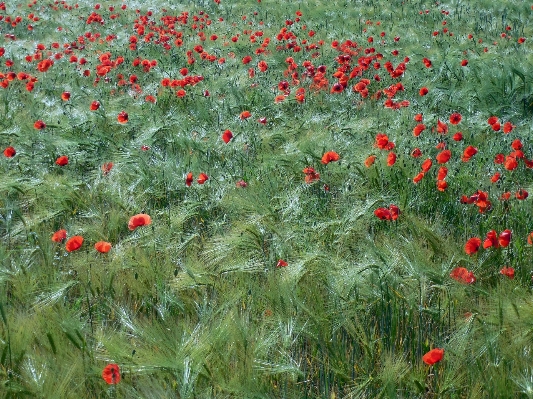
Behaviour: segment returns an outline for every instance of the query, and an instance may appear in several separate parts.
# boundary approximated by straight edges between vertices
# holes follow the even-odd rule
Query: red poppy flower
[[[529,195],[527,191],[523,189],[520,189],[515,193],[515,197],[519,200],[524,200],[528,198],[528,194]]]
[[[339,83],[335,83],[332,87],[330,91],[330,93],[340,93],[344,90],[344,86],[343,85]]]
[[[419,91],[419,95],[422,96],[423,96],[427,95],[429,91],[426,87],[422,87]]]
[[[468,162],[471,158],[473,156],[476,154],[477,154],[478,149],[470,145],[466,148],[465,149],[462,156],[462,161],[464,162]]]
[[[422,179],[425,175],[425,173],[424,172],[420,172],[420,173],[416,175],[413,179],[413,181],[415,184],[421,181]]]
[[[454,141],[461,141],[463,138],[463,136],[461,132],[458,132],[454,134],[452,138],[453,138]]]
[[[505,158],[504,154],[500,154],[502,153],[495,155],[494,162],[496,164],[503,164],[505,162]]]
[[[487,234],[483,244],[483,248],[486,249],[491,247],[498,248],[500,245],[498,239],[496,230],[492,230],[487,233]]]
[[[479,212],[482,213],[491,208],[491,203],[488,199],[488,192],[484,192],[480,190],[478,190],[476,194],[472,197],[474,197],[474,202],[479,209]]]
[[[49,59],[47,59],[40,61],[37,65],[37,69],[41,72],[46,72],[54,63],[53,61]]]
[[[101,241],[100,241],[95,244],[95,248],[98,252],[102,253],[106,253],[109,252],[112,246],[111,245],[109,242]]]
[[[498,123],[498,117],[494,116],[490,116],[492,117],[489,117],[487,121],[490,126],[491,124],[491,126],[495,124],[496,123]]]
[[[505,201],[509,200],[511,196],[511,193],[509,192],[505,192],[501,195],[500,200]]]
[[[374,164],[376,157],[377,156],[371,155],[367,157],[364,163],[367,168],[368,168]]]
[[[423,155],[422,154],[422,153],[420,149],[418,148],[416,148],[412,150],[411,155],[413,158],[417,158]]]
[[[375,141],[375,146],[382,150],[392,150],[395,146],[395,144],[389,140],[388,136],[384,134],[380,133],[379,132],[376,136]]]
[[[321,160],[322,164],[327,164],[330,162],[338,161],[340,158],[339,154],[334,151],[327,151],[323,156]]]
[[[511,230],[507,229],[500,233],[498,240],[500,246],[502,247],[506,247],[509,245],[512,234]]]
[[[460,113],[452,113],[449,118],[450,122],[452,125],[456,125],[460,123],[462,119],[462,117]]]
[[[84,240],[82,236],[73,236],[66,242],[65,247],[67,252],[70,252],[78,250],[81,247]]]
[[[501,128],[501,126],[499,122],[497,122],[491,125],[491,126],[494,132],[495,131],[499,131]]]
[[[413,134],[416,138],[417,137],[426,129],[426,126],[423,124],[421,123],[417,125],[416,125],[413,130]]]
[[[42,130],[42,129],[46,128],[46,124],[41,120],[37,120],[34,124],[34,128],[38,130]]]
[[[503,132],[506,134],[510,133],[513,130],[515,126],[510,122],[506,122],[504,123]]]
[[[466,66],[468,65],[468,60],[464,59],[461,61],[461,66],[465,67]]]
[[[465,284],[471,284],[475,283],[476,279],[476,278],[472,272],[463,267],[458,267],[454,269],[453,269],[451,273],[450,272],[450,277],[455,280]]]
[[[275,103],[277,104],[284,101],[286,97],[285,95],[277,95],[274,100]]]
[[[448,162],[451,157],[451,151],[449,150],[443,150],[443,151],[439,153],[436,157],[436,159],[439,164],[443,164]]]
[[[530,245],[533,245],[533,232],[532,232],[528,235],[527,239],[527,243]]]
[[[186,186],[190,187],[191,186],[194,179],[193,176],[192,172],[189,172],[186,177],[186,178],[185,182]]]
[[[422,122],[423,120],[423,115],[421,114],[416,114],[414,118],[414,120],[418,122]]]
[[[245,111],[241,112],[240,116],[239,116],[241,120],[243,120],[249,118],[251,115],[252,114],[248,111]]]
[[[303,169],[303,173],[306,175],[305,177],[305,181],[308,185],[309,184],[320,179],[320,174],[318,173],[316,173],[315,169],[311,167],[307,167]]]
[[[464,247],[466,254],[471,255],[477,252],[478,251],[481,244],[481,239],[477,237],[474,237],[469,239],[466,243]]]
[[[3,153],[5,157],[6,157],[10,158],[15,156],[16,155],[16,151],[14,147],[10,146],[6,148]]]
[[[390,210],[382,207],[383,208],[378,208],[374,211],[374,215],[380,219],[383,220],[391,220],[392,216]]]
[[[197,180],[198,184],[203,184],[209,179],[208,175],[202,172],[199,176]]]
[[[391,204],[388,209],[383,207],[377,209],[373,212],[375,216],[382,220],[397,220],[401,212],[400,211],[399,207],[393,204]]]
[[[424,354],[422,358],[423,362],[430,366],[441,361],[443,359],[444,353],[444,349],[439,348],[435,348]]]
[[[462,195],[460,202],[463,204],[473,204],[475,200],[475,199],[471,197],[467,197],[466,195]]]
[[[66,239],[67,235],[67,231],[64,229],[62,229],[55,232],[52,237],[52,241],[60,243],[61,242]]]
[[[276,268],[287,267],[288,265],[288,264],[285,260],[281,259],[279,259],[277,263]]]
[[[500,179],[501,175],[499,172],[496,172],[491,178],[491,182],[494,183],[495,183]]]
[[[131,217],[128,223],[128,227],[130,231],[134,230],[138,227],[151,224],[151,218],[149,215],[145,214],[138,214]]]
[[[112,169],[114,165],[112,162],[107,162],[109,163],[104,163],[101,167],[102,173],[105,175],[109,174],[109,173]]]
[[[243,180],[241,180],[236,182],[236,187],[243,188],[245,188],[249,185]]]
[[[511,143],[511,147],[515,150],[521,150],[523,147],[523,145],[520,139],[516,139]]]
[[[518,167],[518,163],[515,157],[509,156],[508,155],[505,159],[504,168],[510,171],[511,171],[517,168]]]
[[[448,125],[445,123],[438,120],[437,123],[437,132],[443,134],[447,134],[448,132]]]
[[[444,192],[448,186],[447,182],[444,180],[437,180],[437,189],[442,192]]]
[[[298,88],[296,91],[295,95],[295,99],[300,103],[303,103],[305,100],[305,89],[303,88]]]
[[[389,167],[394,165],[396,161],[397,157],[395,153],[394,152],[390,152],[387,157],[387,166],[389,166]]]
[[[65,156],[61,156],[56,159],[55,163],[60,166],[66,166],[68,163],[68,157],[64,155]]]
[[[222,135],[222,140],[227,144],[233,137],[233,135],[231,131],[229,130],[225,130]]]
[[[103,369],[102,373],[102,377],[106,382],[108,384],[116,384],[121,381],[119,380],[121,379],[119,366],[116,364],[109,364]]]
[[[118,122],[122,124],[124,124],[128,122],[128,115],[125,111],[121,111],[118,115],[117,118]]]
[[[101,104],[97,101],[93,101],[90,105],[90,109],[91,111],[95,111],[99,109],[100,105]]]
[[[444,167],[440,167],[438,172],[437,179],[438,180],[444,180],[446,178],[448,171],[448,169],[447,168],[443,166]]]
[[[431,167],[432,165],[432,160],[429,158],[422,163],[422,164],[421,168],[424,173],[427,173]]]
[[[510,267],[504,267],[500,270],[500,274],[507,276],[507,277],[512,280],[513,278],[514,280],[515,272],[514,268]]]
[[[397,220],[401,212],[400,211],[399,207],[393,204],[392,203],[389,207],[389,210],[392,220]]]
[[[268,68],[268,64],[264,61],[259,61],[258,65],[258,69],[262,72],[266,72],[266,71]]]
[[[510,153],[509,156],[513,157],[517,159],[523,159],[524,157],[524,153],[520,150],[515,150]]]

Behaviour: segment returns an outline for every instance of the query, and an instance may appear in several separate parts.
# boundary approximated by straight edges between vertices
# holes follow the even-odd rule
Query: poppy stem
[[[86,293],[87,307],[88,305],[89,320],[91,329],[91,333],[94,338],[94,332],[93,317],[91,305],[89,297],[89,294],[91,282],[91,264],[89,264],[89,267],[87,271],[87,278]]]

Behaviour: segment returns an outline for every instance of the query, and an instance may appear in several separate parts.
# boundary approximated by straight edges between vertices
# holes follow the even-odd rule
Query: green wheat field
[[[221,398],[347,398],[533,398],[533,210],[528,193],[533,191],[533,6],[523,1],[336,0],[324,1],[231,0],[159,1],[56,1],[0,2],[0,261],[0,398]]]

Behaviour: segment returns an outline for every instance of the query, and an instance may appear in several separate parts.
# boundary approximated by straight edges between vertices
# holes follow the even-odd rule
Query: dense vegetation
[[[0,396],[7,398],[442,398],[533,398],[532,216],[533,152],[531,135],[533,107],[532,71],[533,15],[531,4],[509,1],[290,1],[247,1],[131,2],[45,1],[0,3],[0,136],[4,155],[0,161]]]

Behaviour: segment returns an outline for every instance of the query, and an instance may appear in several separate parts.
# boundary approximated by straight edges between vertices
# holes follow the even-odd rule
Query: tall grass
[[[92,2],[9,3],[0,11],[3,42],[0,75],[0,135],[3,147],[14,146],[17,155],[0,159],[0,397],[8,398],[512,398],[533,397],[533,382],[530,355],[532,337],[530,199],[518,200],[514,193],[533,190],[530,167],[532,102],[531,7],[511,2],[386,2],[376,0],[316,2],[222,2],[189,1],[178,4]],[[509,229],[513,232],[509,246],[464,253],[466,240]],[[342,60],[349,53],[345,75],[373,55],[369,68],[350,78],[341,93],[332,92]],[[436,189],[438,144],[452,151],[444,192]],[[64,242],[52,242],[52,234],[61,229],[85,239],[80,250],[68,252]],[[510,155],[518,138],[523,146],[514,171],[494,162],[496,154]],[[388,152],[375,146],[377,133],[385,133],[394,145],[396,164],[387,167]],[[449,276],[459,265],[475,273],[475,284],[462,284]],[[401,209],[397,220],[378,220],[373,211],[394,204]],[[110,363],[120,366],[120,383],[107,385],[101,371]],[[491,208],[461,202],[479,190],[488,192]],[[410,103],[393,110],[383,106],[388,94],[399,81],[404,86],[391,99]],[[421,359],[432,348],[445,348],[444,359],[429,367]],[[508,134],[493,129],[486,121],[492,115],[515,126]],[[151,224],[129,230],[131,215],[150,214]],[[384,68],[388,60],[396,67],[408,56],[405,72],[393,78]],[[165,86],[162,79],[180,80],[203,77],[183,87],[187,94],[178,98],[179,83]],[[434,163],[419,183],[412,182],[427,157]],[[370,80],[368,98],[353,89],[362,77]],[[422,114],[426,130],[414,137],[415,114]],[[322,89],[311,79],[322,64],[326,69]],[[323,164],[320,158],[328,151],[338,152],[340,161]],[[101,240],[113,244],[109,253],[98,253],[93,245]],[[38,70],[38,61],[49,58],[55,62],[45,73]],[[313,167],[320,178],[305,182],[306,167]],[[468,161],[460,159],[469,144],[478,150]],[[514,280],[499,273],[504,265],[515,268]],[[107,51],[110,70],[97,76]],[[448,134],[437,134],[438,120],[448,124]],[[104,24],[87,21],[93,11],[103,17]],[[463,115],[458,126],[448,122],[453,112]],[[227,144],[220,137],[229,128],[234,138]],[[128,112],[127,124],[116,120],[120,111]],[[54,163],[61,155],[68,155],[68,166]],[[305,88],[305,101],[296,99],[297,88]],[[377,156],[374,165],[364,166],[368,155]],[[261,59],[269,64],[265,73],[258,70]],[[419,158],[410,156],[415,146],[424,154]],[[157,61],[145,71],[141,60]],[[47,125],[40,131],[33,127],[38,119]],[[201,172],[210,178],[202,184],[196,182]],[[92,101],[99,101],[100,109],[90,111]],[[255,52],[270,37],[264,53]],[[193,173],[192,185],[186,186],[187,173]],[[66,90],[72,95],[67,102],[60,97]],[[463,141],[451,139],[460,130]],[[174,43],[181,31],[182,45]]]

